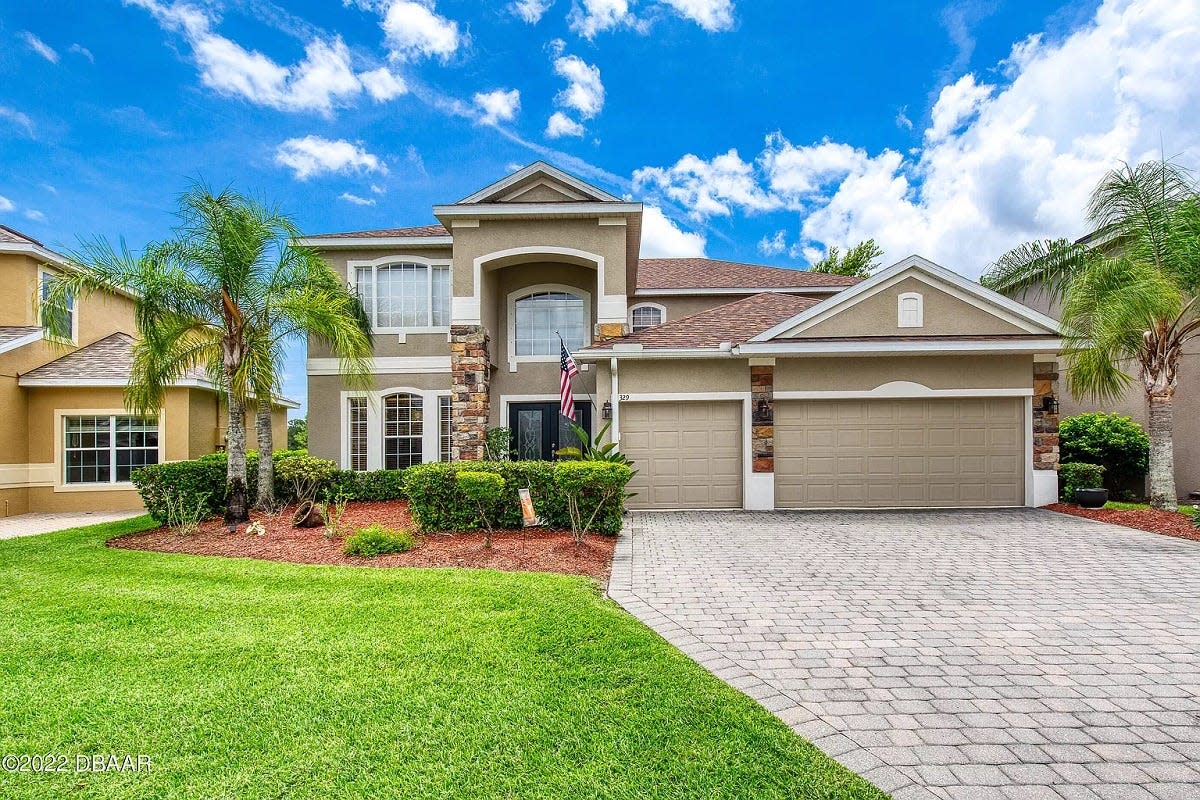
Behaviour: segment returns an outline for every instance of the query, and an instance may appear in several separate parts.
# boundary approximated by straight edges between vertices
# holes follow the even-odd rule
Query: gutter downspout
[[[617,445],[617,449],[620,449],[619,408],[620,408],[619,397],[618,364],[618,359],[611,356],[610,361],[611,396],[610,401],[612,405],[612,412],[610,433],[611,441]]]

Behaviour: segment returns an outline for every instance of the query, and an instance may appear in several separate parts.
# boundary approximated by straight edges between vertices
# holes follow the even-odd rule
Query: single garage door
[[[1026,398],[927,399],[802,401],[777,401],[775,412],[776,505],[780,508],[829,507],[880,507],[1024,506],[1024,405]]]
[[[740,508],[742,504],[742,463],[741,404],[736,402],[623,402],[619,408],[621,450],[632,460],[638,473],[630,483],[629,490],[638,494],[627,503],[632,508]]]

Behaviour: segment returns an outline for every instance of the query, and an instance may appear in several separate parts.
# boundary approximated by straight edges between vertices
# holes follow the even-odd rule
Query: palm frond
[[[990,265],[980,280],[983,285],[1000,293],[1010,295],[1022,293],[1031,289],[1040,288],[1056,301],[1062,299],[1071,280],[1099,255],[1084,244],[1075,243],[1065,239],[1026,242],[1007,252]]]

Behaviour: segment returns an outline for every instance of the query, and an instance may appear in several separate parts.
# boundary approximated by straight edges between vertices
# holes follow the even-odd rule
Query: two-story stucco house
[[[353,469],[399,468],[426,461],[482,458],[487,429],[511,427],[519,458],[547,458],[572,441],[558,412],[560,334],[583,369],[574,384],[577,419],[592,432],[611,419],[611,436],[637,464],[632,506],[654,508],[744,508],[1016,506],[1051,503],[1057,491],[1053,365],[1060,343],[1056,321],[914,255],[864,280],[699,258],[640,258],[642,205],[618,198],[539,161],[457,202],[432,208],[439,224],[306,237],[363,298],[375,326],[374,390],[349,392],[337,376],[337,362],[313,343],[308,363],[311,451]]]
[[[214,452],[223,444],[226,408],[220,393],[201,372],[189,376],[168,390],[164,406],[157,415],[137,416],[125,410],[123,394],[131,372],[133,343],[136,335],[133,297],[121,294],[95,294],[78,300],[70,311],[70,340],[53,340],[43,327],[36,300],[59,272],[73,268],[67,259],[17,231],[0,225],[0,517],[35,511],[137,510],[143,505],[129,478],[133,469],[147,464],[191,458]],[[275,408],[273,435],[280,447],[286,439],[286,409],[297,405],[287,400]]]

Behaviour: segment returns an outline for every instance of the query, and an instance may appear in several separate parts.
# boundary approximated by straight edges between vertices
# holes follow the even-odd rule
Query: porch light
[[[1052,395],[1043,396],[1042,409],[1045,413],[1054,414],[1059,414],[1059,401]]]
[[[607,401],[602,404],[601,413],[602,420],[611,420],[612,418],[613,407],[611,402]]]

